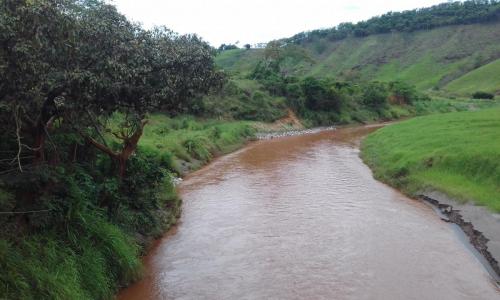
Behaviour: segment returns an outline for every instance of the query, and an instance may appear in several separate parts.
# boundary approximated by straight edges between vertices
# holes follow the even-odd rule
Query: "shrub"
[[[305,98],[307,108],[312,110],[319,111],[317,110],[340,112],[342,101],[342,93],[332,84],[327,80],[319,80],[312,77],[306,77],[303,82],[303,91]]]
[[[379,110],[387,106],[388,98],[388,93],[386,89],[383,84],[374,82],[368,84],[363,91],[363,100],[364,104],[376,110]]]
[[[404,82],[400,81],[396,81],[389,84],[389,89],[391,93],[390,99],[393,104],[400,104],[398,105],[407,104],[413,104],[420,97],[415,87]]]
[[[471,96],[475,99],[488,99],[490,100],[494,98],[494,95],[490,93],[481,91],[477,91]]]

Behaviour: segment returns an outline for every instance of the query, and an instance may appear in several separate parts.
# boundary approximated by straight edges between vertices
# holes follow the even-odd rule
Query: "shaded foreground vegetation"
[[[86,163],[75,164],[71,169],[46,167],[15,178],[16,184],[3,180],[0,192],[0,203],[2,210],[17,211],[34,211],[30,213],[0,215],[1,236],[0,243],[0,294],[7,299],[107,299],[112,297],[118,288],[138,278],[141,274],[140,254],[144,252],[152,239],[159,237],[175,222],[180,211],[180,201],[175,192],[172,178],[183,172],[197,168],[216,155],[235,149],[253,135],[254,130],[245,122],[196,121],[191,117],[179,117],[172,119],[160,114],[150,116],[150,125],[146,128],[136,153],[127,164],[127,176],[121,181],[113,174],[112,163],[105,157]],[[28,194],[48,185],[52,189],[40,197],[36,203],[20,202],[14,192],[21,188]],[[122,116],[114,115],[113,123],[118,124]],[[114,203],[112,211],[106,203]]]
[[[362,156],[365,161],[374,171],[376,177],[411,194],[427,190],[438,190],[454,197],[460,201],[469,201],[486,206],[496,212],[500,212],[500,202],[498,197],[500,190],[498,183],[500,179],[500,143],[498,137],[500,130],[500,108],[492,108],[479,111],[469,112],[460,112],[420,117],[382,128],[365,139],[362,145]]]

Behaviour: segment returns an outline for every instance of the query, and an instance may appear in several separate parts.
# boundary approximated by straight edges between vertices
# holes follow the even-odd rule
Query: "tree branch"
[[[20,172],[24,172],[23,171],[21,163],[21,158],[20,158],[22,150],[21,135],[20,136],[21,128],[21,122],[19,119],[19,112],[22,106],[18,105],[15,111],[14,117],[15,117],[16,128],[16,132],[18,147],[18,151],[16,156],[17,157],[13,159],[14,162],[17,158],[18,166]]]
[[[119,154],[115,152],[111,149],[103,144],[100,143],[91,137],[85,134],[80,134],[90,143],[98,149],[107,154],[111,157],[114,158],[116,158]]]

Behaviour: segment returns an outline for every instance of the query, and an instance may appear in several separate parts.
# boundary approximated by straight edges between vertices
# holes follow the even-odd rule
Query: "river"
[[[397,191],[374,179],[370,170],[359,157],[359,140],[377,127],[365,126],[255,142],[241,150],[221,158],[204,168],[188,176],[178,188],[184,201],[182,217],[178,226],[159,242],[145,259],[146,274],[143,280],[120,293],[119,299],[415,299],[500,299],[500,293],[490,275],[449,223],[443,222],[427,204],[406,197]]]

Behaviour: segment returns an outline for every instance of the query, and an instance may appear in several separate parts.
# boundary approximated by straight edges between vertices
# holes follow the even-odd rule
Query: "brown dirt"
[[[287,109],[287,116],[283,117],[284,118],[279,119],[272,123],[259,123],[255,126],[259,131],[266,132],[275,131],[298,130],[305,128],[294,112],[290,109]]]

